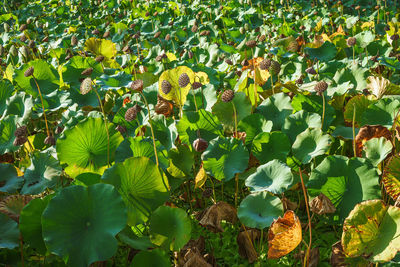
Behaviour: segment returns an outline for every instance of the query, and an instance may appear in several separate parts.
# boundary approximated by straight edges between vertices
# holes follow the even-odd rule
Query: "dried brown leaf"
[[[331,200],[322,193],[320,193],[320,195],[316,197],[311,201],[309,205],[312,212],[316,213],[319,215],[331,213],[333,213],[337,210],[331,201]]]
[[[227,203],[222,201],[221,201],[208,208],[201,214],[201,218],[199,219],[199,223],[207,228],[213,232],[223,232],[221,225],[221,219],[233,223],[235,223],[237,219],[237,212],[235,208]]]
[[[248,259],[249,263],[253,263],[254,262],[258,259],[258,255],[253,245],[254,241],[260,238],[260,231],[256,229],[247,229],[245,230],[240,232],[237,237],[238,248],[239,255],[244,258]]]
[[[363,146],[365,142],[373,138],[377,138],[384,137],[388,140],[391,140],[391,134],[389,130],[385,127],[380,125],[366,125],[362,127],[361,128],[355,139],[356,147],[356,153],[357,157],[361,157],[362,155]]]

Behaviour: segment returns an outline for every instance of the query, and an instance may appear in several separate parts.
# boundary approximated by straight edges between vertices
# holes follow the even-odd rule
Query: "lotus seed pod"
[[[315,75],[317,73],[315,69],[312,67],[310,67],[306,69],[306,72],[310,74]]]
[[[192,89],[194,90],[198,89],[202,87],[202,84],[199,82],[193,82],[192,85]]]
[[[23,33],[20,37],[20,41],[23,42],[24,42],[28,39],[27,38]]]
[[[325,81],[321,81],[319,82],[315,85],[314,90],[320,95],[327,90],[328,86],[328,85]]]
[[[171,90],[172,87],[170,83],[168,82],[170,81],[164,80],[163,79],[161,86],[162,91],[164,94],[168,94]]]
[[[86,69],[81,72],[81,75],[86,76],[90,76],[92,74],[93,70],[94,69],[90,67]]]
[[[18,137],[14,140],[13,145],[16,146],[20,146],[24,144],[28,141],[28,138],[25,136],[22,136]]]
[[[86,77],[88,78],[85,78],[82,82],[80,86],[80,91],[82,95],[86,95],[88,93],[92,90],[92,79],[90,77]]]
[[[5,32],[9,32],[10,31],[10,27],[9,24],[5,23],[3,24]]]
[[[128,122],[135,120],[137,116],[138,111],[138,107],[139,107],[136,103],[136,105],[128,109],[125,114],[125,120]]]
[[[210,35],[210,31],[208,30],[203,30],[200,34],[200,36],[206,36]]]
[[[131,89],[134,91],[141,92],[143,91],[143,84],[144,86],[143,80],[139,79],[134,81],[133,81],[131,85]]]
[[[34,72],[34,68],[35,67],[31,66],[24,72],[24,76],[27,77],[32,76]]]
[[[195,151],[200,152],[202,152],[207,149],[208,145],[208,143],[205,139],[199,138],[197,138],[193,143],[193,147]]]
[[[159,31],[155,33],[153,37],[155,38],[159,38],[161,34],[161,31]]]
[[[233,64],[232,60],[228,59],[226,59],[225,62],[229,65],[233,65]]]
[[[281,69],[281,67],[279,63],[279,62],[272,60],[271,61],[271,66],[269,68],[269,72],[273,75],[278,75]]]
[[[78,44],[78,40],[76,36],[74,34],[71,38],[71,46],[76,46]]]
[[[62,126],[57,126],[55,131],[55,135],[56,133],[57,135],[62,133],[64,129],[64,127]]]
[[[98,55],[95,59],[95,61],[99,63],[103,61],[105,57],[101,55],[99,57]]]
[[[28,58],[29,54],[29,48],[28,50],[27,46],[22,46],[21,49],[21,54],[26,58]]]
[[[254,40],[250,40],[246,42],[246,46],[250,48],[254,48],[257,44],[258,43]]]
[[[230,89],[226,90],[222,93],[221,100],[224,102],[231,102],[233,100],[234,96],[234,91]]]
[[[14,136],[17,137],[26,136],[27,134],[27,126],[23,125],[24,126],[21,126],[17,128],[16,129],[14,133]]]
[[[261,34],[258,38],[259,43],[260,42],[264,42],[266,40],[266,36],[264,33],[262,36]]]
[[[52,146],[56,145],[56,141],[55,138],[51,135],[49,136],[47,136],[44,141],[44,144]]]
[[[170,41],[171,37],[170,34],[167,34],[165,37],[166,42],[167,41]]]
[[[355,37],[349,37],[347,40],[347,45],[351,47],[356,45],[357,40],[356,39]]]
[[[187,86],[190,82],[190,79],[188,75],[186,74],[188,73],[183,73],[179,76],[178,81],[178,83],[181,88],[183,88]]]
[[[126,133],[127,131],[126,127],[119,125],[117,125],[115,129],[115,130],[119,131],[122,135]]]
[[[295,81],[296,84],[301,85],[303,84],[303,80],[301,77],[299,78]]]
[[[261,70],[265,70],[269,69],[269,68],[271,65],[271,60],[269,59],[264,59],[264,60],[260,62],[259,66]]]
[[[106,38],[110,36],[110,31],[106,31],[103,35],[103,38]]]
[[[194,24],[191,29],[192,32],[194,33],[198,31],[198,26],[195,24]]]

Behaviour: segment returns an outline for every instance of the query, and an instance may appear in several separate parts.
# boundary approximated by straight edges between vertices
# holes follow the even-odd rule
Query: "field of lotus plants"
[[[36,266],[109,267],[113,266],[156,267],[334,266],[381,267],[400,266],[400,2],[396,0],[174,0],[167,1],[143,0],[9,0],[4,0],[0,8],[0,266]]]

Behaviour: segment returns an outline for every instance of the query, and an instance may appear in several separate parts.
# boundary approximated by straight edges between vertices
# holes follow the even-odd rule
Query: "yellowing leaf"
[[[208,76],[207,73],[203,72],[196,72],[195,75],[195,81],[199,82],[203,85],[205,85],[209,83],[210,81]]]
[[[195,188],[199,188],[203,186],[207,179],[207,175],[203,167],[201,167],[195,178]]]
[[[166,53],[166,54],[170,62],[171,60],[171,62],[177,60],[177,58],[173,53],[169,52]]]
[[[322,19],[321,17],[320,21],[319,21],[314,29],[316,32],[320,31],[322,27]]]
[[[85,50],[89,51],[96,55],[97,56],[101,55],[108,59],[110,59],[114,57],[117,53],[116,46],[116,44],[109,40],[103,39],[98,39],[94,37],[93,37],[86,40],[85,45]]]
[[[247,69],[251,69],[250,70],[248,73],[248,77],[251,78],[256,81],[256,83],[262,86],[262,84],[263,86],[270,76],[270,74],[268,70],[261,70],[259,66],[263,59],[262,57],[259,57],[249,60],[249,65],[242,68],[242,72],[243,71]],[[255,74],[254,73],[255,70]],[[254,78],[255,75],[255,79]]]
[[[364,31],[365,28],[374,28],[375,26],[375,25],[374,21],[370,21],[368,22],[364,22],[361,26],[361,27]]]

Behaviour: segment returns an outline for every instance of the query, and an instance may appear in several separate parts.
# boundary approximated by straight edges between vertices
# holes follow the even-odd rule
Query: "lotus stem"
[[[20,240],[20,249],[21,263],[22,267],[24,267],[24,260],[23,245],[23,239],[21,233],[19,238]]]
[[[356,107],[354,103],[353,105],[353,119],[352,124],[353,140],[353,149],[354,157],[357,157],[356,151],[356,147],[355,132],[355,123],[356,111]]]
[[[43,111],[44,119],[45,120],[46,130],[47,136],[50,136],[50,132],[49,130],[48,123],[45,110],[44,103],[41,91],[38,83],[37,82],[37,81],[33,73],[32,76],[37,87],[41,102]]]
[[[310,215],[309,206],[306,188],[305,189],[304,181],[302,175],[301,169],[299,166],[299,173],[300,175],[302,188],[305,200],[307,214],[308,220],[309,233],[310,237],[309,243],[305,257],[304,262],[304,267],[308,266],[309,258],[310,248],[311,250],[312,239],[311,220]]]
[[[194,101],[195,107],[196,112],[198,112],[198,108],[196,100],[195,93],[193,89],[193,87],[191,91],[192,91]]]
[[[96,95],[98,99],[101,110],[103,114],[105,125],[106,132],[107,136],[107,164],[109,168],[110,166],[110,136],[108,126],[108,122],[104,109],[101,99],[101,98],[97,90],[96,89],[94,85],[93,88],[93,89],[96,94]]]
[[[256,66],[255,61],[253,48],[251,49],[252,53],[252,61],[253,65],[254,79],[254,85],[253,83],[254,89],[253,87],[254,91],[254,95],[255,107],[257,107],[257,94],[256,77]]]
[[[235,208],[237,208],[237,202],[238,196],[237,198],[238,194],[238,185],[239,177],[237,172],[235,175]]]
[[[140,96],[141,96],[146,106],[148,112],[150,128],[152,136],[154,152],[156,161],[157,168],[159,165],[159,163],[157,151],[156,142],[153,128],[152,123],[151,115],[149,106],[146,98],[142,92],[140,92]]]
[[[352,49],[353,55],[353,64],[355,64],[355,49],[353,45]]]
[[[324,92],[322,92],[322,97],[323,107],[321,123],[321,130],[323,131],[324,120],[325,116],[325,99]]]

